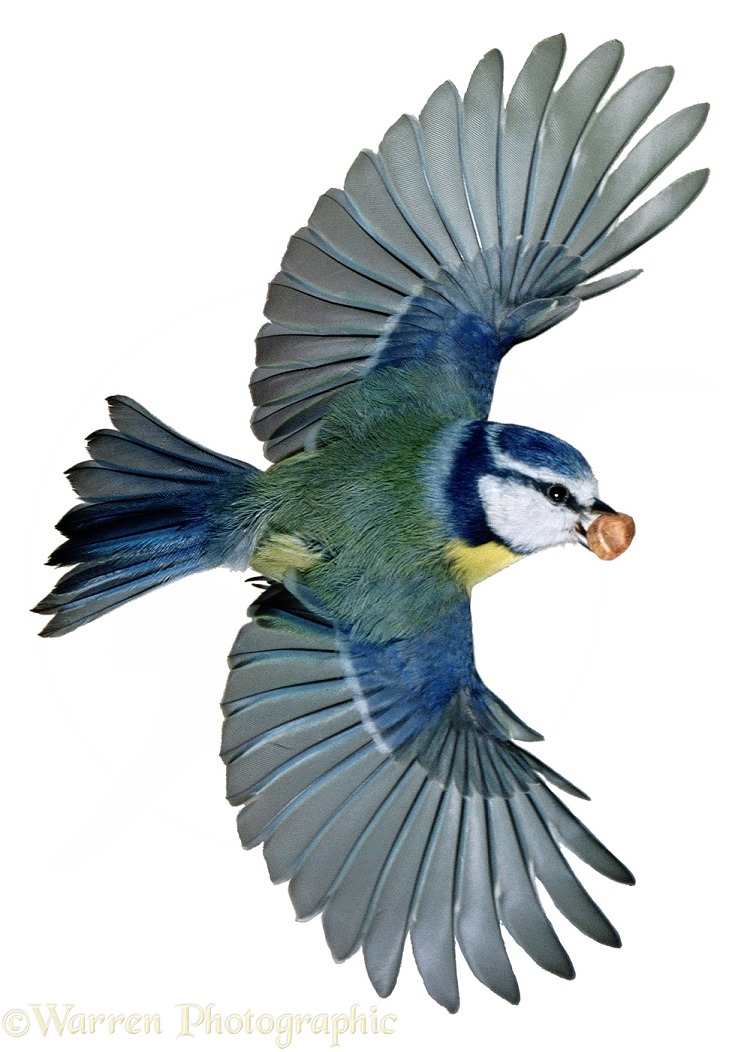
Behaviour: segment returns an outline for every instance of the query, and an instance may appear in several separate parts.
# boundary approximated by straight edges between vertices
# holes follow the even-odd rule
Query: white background
[[[7,3],[2,7],[3,299],[4,558],[2,967],[0,1012],[32,1002],[73,1002],[83,1012],[161,1012],[167,1041],[178,1031],[178,1002],[214,1003],[220,1012],[345,1012],[353,1002],[398,1016],[394,1036],[343,1040],[343,1047],[575,1049],[736,1048],[744,941],[741,784],[743,687],[744,411],[742,72],[741,36],[725,5],[575,4],[567,14],[546,0],[530,4],[381,2],[364,7],[323,2],[262,8],[248,3]],[[72,501],[63,470],[84,457],[84,435],[106,423],[104,397],[129,393],[182,432],[220,451],[262,463],[249,429],[248,376],[265,294],[290,234],[304,223],[319,193],[340,181],[360,147],[373,146],[403,110],[417,112],[434,86],[449,77],[464,91],[471,69],[490,46],[504,49],[511,81],[535,40],[562,29],[569,38],[568,69],[602,39],[618,35],[628,47],[623,73],[670,61],[678,72],[662,113],[705,98],[714,105],[709,125],[674,172],[710,164],[714,174],[703,196],[675,226],[634,256],[645,275],[510,356],[503,368],[493,416],[553,431],[581,448],[596,469],[605,500],[635,516],[639,533],[626,557],[606,565],[579,549],[544,553],[480,587],[474,597],[478,656],[485,679],[548,740],[536,752],[593,795],[576,810],[639,877],[633,890],[588,874],[588,886],[624,936],[621,952],[598,947],[558,918],[557,928],[578,968],[573,984],[542,973],[517,947],[512,952],[524,999],[517,1009],[498,1000],[461,969],[462,1010],[452,1018],[426,996],[407,949],[399,985],[386,1003],[370,990],[361,959],[333,965],[318,921],[296,926],[285,889],[270,886],[260,852],[241,852],[218,751],[225,657],[251,597],[240,575],[218,572],[173,585],[61,640],[39,640],[40,619],[26,612],[56,579],[41,563],[58,541],[53,526]],[[304,1036],[291,1047],[326,1049],[328,1038]]]

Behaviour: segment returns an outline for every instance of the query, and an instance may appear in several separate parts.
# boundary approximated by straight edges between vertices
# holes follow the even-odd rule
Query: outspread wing
[[[229,659],[231,669],[224,698],[223,756],[227,766],[228,800],[242,807],[237,823],[245,849],[262,843],[272,881],[287,882],[299,920],[321,913],[328,943],[336,960],[344,960],[362,947],[367,971],[379,995],[387,996],[394,988],[408,932],[418,969],[431,996],[451,1011],[458,1009],[455,942],[479,980],[511,1003],[520,994],[504,944],[503,929],[544,969],[570,979],[574,970],[546,915],[536,889],[539,879],[559,911],[588,936],[606,945],[619,946],[619,936],[577,880],[561,848],[566,848],[612,880],[633,883],[631,874],[558,799],[546,782],[579,797],[585,795],[515,742],[539,738],[481,683],[474,668],[468,600],[448,623],[414,638],[381,645],[352,640],[275,584],[250,608],[251,621],[240,631]]]
[[[280,272],[271,283],[265,312],[269,321],[257,335],[257,367],[252,377],[253,429],[273,462],[312,445],[321,422],[341,392],[377,367],[424,362],[469,392],[477,415],[488,416],[499,361],[513,344],[533,337],[573,313],[581,300],[613,289],[640,273],[632,269],[591,281],[671,223],[702,190],[708,171],[686,174],[629,214],[629,207],[698,133],[707,115],[707,105],[687,107],[659,124],[620,159],[632,138],[660,102],[672,79],[672,67],[654,68],[638,74],[601,105],[622,59],[622,46],[615,40],[599,46],[556,88],[565,51],[565,38],[557,35],[536,45],[503,104],[503,57],[491,50],[476,67],[463,99],[449,81],[433,92],[418,119],[404,115],[387,132],[377,153],[364,150],[353,163],[342,190],[331,189],[320,198],[306,226],[291,238]]]

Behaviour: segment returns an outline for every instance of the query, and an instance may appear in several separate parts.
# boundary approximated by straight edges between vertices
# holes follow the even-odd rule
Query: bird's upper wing
[[[615,288],[640,272],[629,270],[591,281],[673,221],[703,189],[707,170],[684,175],[628,215],[629,207],[698,133],[708,112],[705,104],[683,109],[652,129],[620,160],[629,142],[663,97],[673,77],[672,67],[653,68],[636,75],[600,106],[622,60],[622,45],[612,40],[591,52],[556,91],[565,48],[562,35],[536,45],[503,105],[503,57],[491,50],[476,67],[463,100],[449,81],[433,92],[418,119],[404,115],[387,132],[377,153],[362,151],[347,174],[343,190],[332,189],[320,198],[306,226],[291,238],[280,272],[271,283],[265,312],[269,321],[257,335],[257,367],[252,377],[253,429],[273,462],[312,445],[324,417],[342,391],[376,367],[421,362],[444,374],[444,382],[459,382],[470,395],[477,416],[488,416],[499,360],[514,343],[531,338],[573,313],[581,300]]]
[[[264,842],[265,857],[273,882],[290,881],[290,895],[300,920],[322,913],[325,934],[335,959],[345,959],[362,947],[367,971],[379,995],[386,996],[395,985],[408,931],[418,968],[430,995],[453,1012],[459,1007],[454,940],[479,981],[514,1003],[520,994],[502,939],[503,927],[541,967],[569,979],[574,970],[542,907],[536,884],[541,881],[558,910],[583,932],[603,944],[619,945],[618,935],[578,881],[560,849],[564,847],[613,880],[632,884],[632,875],[553,794],[545,782],[578,796],[585,795],[514,742],[539,738],[484,686],[474,668],[468,598],[448,621],[412,639],[379,644],[353,640],[278,585],[270,587],[250,609],[251,621],[241,629],[229,658],[231,669],[224,698],[223,756],[227,766],[228,800],[243,806],[237,822],[246,849]]]

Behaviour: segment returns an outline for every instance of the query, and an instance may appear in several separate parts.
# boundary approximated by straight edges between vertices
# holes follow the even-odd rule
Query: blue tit
[[[544,969],[568,979],[575,973],[537,892],[541,883],[558,911],[592,939],[618,947],[618,934],[578,881],[563,848],[616,882],[633,883],[632,874],[568,809],[557,792],[583,798],[582,792],[520,744],[540,739],[477,675],[473,649],[469,595],[479,581],[539,550],[575,543],[608,560],[621,554],[633,539],[633,520],[604,504],[588,461],[572,446],[537,429],[487,421],[500,362],[509,349],[569,317],[584,300],[620,287],[640,272],[608,270],[679,216],[705,185],[707,171],[689,173],[637,206],[637,199],[700,131],[708,107],[695,105],[670,116],[624,152],[671,84],[671,67],[648,69],[607,95],[623,56],[616,40],[600,45],[558,86],[566,42],[557,35],[535,46],[504,103],[502,54],[492,50],[478,63],[463,98],[448,81],[432,94],[418,118],[403,115],[386,133],[377,152],[362,151],[339,188],[322,194],[306,226],[291,238],[280,271],[270,284],[252,381],[253,427],[271,463],[266,472],[191,442],[127,397],[110,398],[112,428],[96,431],[87,442],[91,458],[68,472],[80,501],[58,524],[66,539],[50,558],[53,565],[71,567],[36,609],[52,617],[42,634],[61,635],[168,581],[218,566],[261,574],[261,591],[234,643],[225,695],[222,756],[243,847],[262,845],[272,881],[286,881],[299,919],[320,914],[333,956],[341,961],[362,948],[368,975],[381,997],[395,986],[407,934],[427,992],[450,1012],[459,1008],[455,945],[479,980],[509,1002],[518,1002],[519,989],[504,944],[504,930]]]

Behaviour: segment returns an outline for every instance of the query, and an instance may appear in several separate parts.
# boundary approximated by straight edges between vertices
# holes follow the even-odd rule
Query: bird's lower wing
[[[245,849],[262,843],[272,881],[290,881],[290,895],[300,920],[322,913],[325,935],[336,960],[346,959],[362,946],[367,971],[380,997],[388,995],[395,985],[408,931],[418,969],[431,996],[451,1011],[458,1009],[455,940],[478,980],[512,1003],[519,1000],[518,986],[504,946],[503,927],[542,968],[569,979],[574,970],[541,905],[536,882],[541,881],[559,911],[586,935],[608,945],[619,946],[618,935],[575,877],[561,849],[565,848],[613,880],[632,884],[631,874],[568,810],[546,783],[580,796],[584,795],[512,740],[538,738],[483,685],[474,670],[468,603],[448,623],[413,639],[381,645],[351,640],[279,586],[272,586],[250,609],[251,621],[241,629],[229,659],[231,669],[224,699],[223,749],[230,802],[242,806],[237,825]]]

